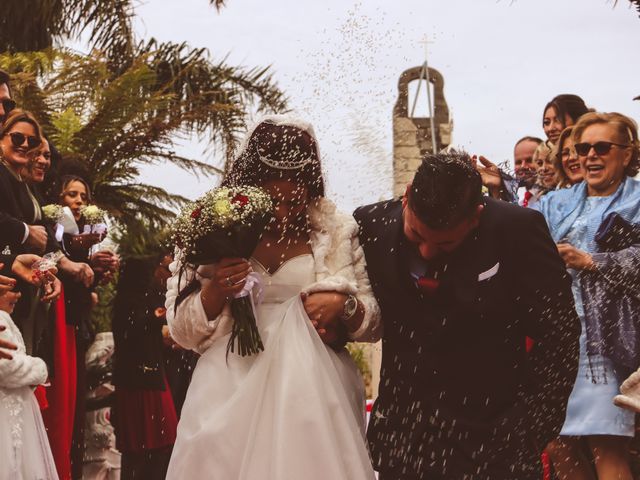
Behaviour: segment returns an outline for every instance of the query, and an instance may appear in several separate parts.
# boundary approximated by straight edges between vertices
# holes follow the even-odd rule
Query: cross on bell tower
[[[415,95],[413,101],[410,116],[414,118],[415,111],[422,85],[424,85],[426,90],[431,131],[432,151],[435,154],[438,150],[438,144],[436,136],[434,113],[434,110],[431,93],[431,82],[428,64],[428,50],[429,44],[434,43],[432,40],[431,42],[426,34],[423,39],[418,43],[424,45],[425,59],[421,68]]]

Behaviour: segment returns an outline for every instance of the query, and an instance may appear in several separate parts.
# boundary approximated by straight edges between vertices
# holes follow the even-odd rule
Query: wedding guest
[[[39,124],[30,113],[14,109],[8,116],[0,129],[0,151],[2,158],[0,162],[0,223],[4,228],[0,248],[11,254],[57,252],[61,247],[43,224],[40,205],[22,176],[31,157],[41,144],[42,135]],[[46,314],[46,306],[33,301],[39,293],[38,289],[27,282],[19,281],[17,288],[22,294],[13,317],[15,322],[21,330],[28,354],[39,356],[51,365],[53,356],[51,338],[51,326]],[[64,259],[59,262],[59,270],[76,271],[78,266]],[[52,286],[56,292],[55,299],[60,295],[60,283],[57,278],[53,281]],[[54,297],[48,296],[46,301],[52,301]]]
[[[65,291],[49,311],[49,320],[53,325],[50,331],[53,354],[53,362],[49,365],[50,377],[50,385],[47,389],[48,408],[43,411],[43,417],[58,475],[63,480],[71,480],[71,450],[77,394],[76,386],[77,376],[76,326],[73,322],[73,310],[67,312],[66,304],[79,300],[73,297],[73,288],[69,284],[78,282],[68,275],[62,275]],[[45,180],[51,166],[51,154],[48,141],[43,138],[40,146],[22,173],[23,178],[38,201],[42,203],[38,188]],[[48,230],[53,236],[53,228]]]
[[[534,154],[534,161],[537,167],[537,185],[542,188],[540,197],[545,193],[556,188],[558,181],[558,174],[553,159],[553,149],[546,144],[542,143],[536,150]]]
[[[558,434],[577,367],[579,325],[570,291],[571,281],[540,213],[481,195],[481,178],[464,152],[425,156],[402,200],[385,201],[355,210],[372,287],[381,308],[384,325],[380,390],[371,415],[367,433],[374,464],[382,480],[397,479],[541,479],[540,457],[544,446]],[[529,352],[525,352],[525,336],[536,342]]]
[[[568,127],[562,131],[559,138],[553,159],[555,164],[556,171],[558,172],[558,188],[567,188],[584,180],[584,173],[574,146],[573,135],[573,127]]]
[[[54,356],[52,385],[50,389],[50,407],[44,412],[44,420],[51,438],[51,443],[60,478],[80,478],[82,470],[84,445],[83,435],[86,395],[85,352],[92,340],[90,316],[92,305],[92,294],[95,277],[94,271],[88,264],[96,265],[102,275],[117,264],[111,253],[99,252],[93,256],[89,256],[89,249],[102,238],[97,234],[81,234],[77,224],[75,234],[64,234],[65,256],[61,262],[62,265],[71,265],[75,269],[63,268],[61,275],[64,285],[64,295],[51,313],[57,328],[53,331]],[[61,205],[69,207],[74,215],[73,221],[81,222],[81,210],[88,202],[90,191],[87,183],[79,177],[63,178],[58,197]],[[51,165],[51,153],[49,143],[44,138],[34,157],[23,171],[23,177],[31,185],[33,197],[39,196],[35,187],[42,184]]]
[[[39,197],[38,187],[45,179],[51,168],[51,152],[48,140],[43,137],[40,144],[35,151],[25,167],[21,172],[21,176],[25,182],[29,185],[34,196]],[[39,204],[43,203],[42,198],[37,198]]]
[[[537,137],[525,136],[516,142],[514,149],[514,171],[515,179],[518,181],[519,187],[531,188],[535,184],[537,172],[537,166],[534,160],[534,154],[536,150],[543,141]]]
[[[85,362],[85,354],[93,340],[94,334],[91,323],[92,295],[94,284],[93,275],[90,282],[78,282],[76,278],[69,276],[62,276],[65,293],[65,310],[66,322],[73,330],[75,334],[68,337],[71,351],[75,351],[75,358],[69,358],[69,369],[75,372],[75,383],[76,387],[74,417],[71,450],[71,475],[73,479],[81,478],[85,448],[84,433],[87,385]],[[74,176],[68,176],[61,179],[57,196],[61,206],[71,209],[76,228],[73,233],[63,233],[63,243],[68,256],[74,261],[84,263],[90,262],[90,249],[102,239],[100,235],[91,233],[82,233],[85,222],[82,216],[82,209],[91,202],[91,191],[89,185],[84,179]]]
[[[516,142],[514,149],[514,177],[505,172],[483,156],[478,157],[480,164],[476,164],[476,169],[480,173],[483,185],[487,187],[490,197],[518,204],[527,207],[532,199],[539,197],[539,189],[536,183],[538,168],[534,160],[534,154],[543,141],[537,137],[525,136]],[[476,160],[475,156],[471,158]]]
[[[579,119],[583,115],[591,110],[586,105],[583,99],[576,95],[572,94],[562,94],[555,97],[547,103],[544,109],[542,125],[548,142],[551,146],[556,144],[562,131],[566,128],[575,124]]]
[[[33,192],[23,178],[31,157],[40,147],[43,139],[40,126],[34,117],[28,112],[16,109],[11,112],[0,129],[0,223],[7,229],[1,246],[15,254],[20,253],[35,253],[54,252],[60,250],[59,244],[43,224],[43,217],[40,204]],[[75,263],[63,257],[58,264],[59,269],[86,283],[90,283],[91,272],[87,265]]]
[[[33,391],[34,387],[45,383],[47,379],[47,367],[42,359],[27,355],[20,331],[10,317],[20,296],[20,292],[5,292],[0,297],[0,341],[15,345],[16,349],[12,351],[10,359],[0,357],[0,430],[0,466],[2,478],[57,480],[58,478],[36,398]]]
[[[171,275],[167,268],[172,259],[164,253],[144,258],[129,258],[120,275],[114,307],[113,326],[115,346],[114,382],[116,386],[114,411],[117,447],[122,454],[122,479],[165,479],[172,450],[176,437],[177,415],[165,370],[165,347],[162,332],[165,325],[165,310],[164,305],[167,280]]]
[[[36,224],[41,218],[37,203],[21,176],[23,170],[29,162],[29,154],[34,152],[40,145],[42,136],[39,124],[29,113],[15,110],[7,118],[0,129],[0,208],[1,214],[0,219],[3,228],[2,238],[3,248],[9,248],[13,254],[26,252],[42,254],[51,243],[44,226]]]
[[[371,480],[375,479],[364,437],[364,385],[353,361],[344,347],[341,332],[355,340],[374,340],[380,337],[379,312],[368,283],[362,250],[357,239],[357,226],[351,217],[340,213],[326,196],[317,141],[311,125],[290,116],[278,115],[265,118],[249,133],[223,184],[227,186],[247,185],[260,187],[271,196],[274,206],[273,221],[268,225],[249,259],[227,258],[212,266],[183,266],[184,253],[178,250],[168,285],[166,308],[171,335],[179,345],[201,352],[185,401],[167,478],[225,478]],[[249,274],[264,285],[264,297],[256,305],[257,325],[265,350],[246,356],[226,351],[234,319],[229,299],[243,290]]]
[[[573,128],[574,147],[579,157],[585,180],[569,188],[555,191],[544,197],[538,207],[546,219],[561,256],[573,277],[573,294],[581,324],[579,372],[568,402],[566,418],[558,439],[549,445],[548,450],[561,479],[592,478],[591,466],[581,449],[581,442],[586,441],[594,459],[598,479],[632,480],[629,464],[629,439],[635,434],[634,414],[613,405],[612,401],[622,382],[637,365],[632,362],[621,363],[620,351],[629,344],[636,362],[640,360],[640,347],[634,339],[636,335],[629,336],[624,326],[637,324],[637,314],[626,307],[626,288],[637,291],[637,273],[640,266],[637,246],[632,245],[619,251],[602,251],[596,239],[596,233],[609,215],[614,212],[630,224],[640,223],[640,182],[633,178],[638,172],[639,147],[637,126],[633,120],[618,113],[586,113]]]
[[[16,102],[12,99],[12,95],[10,81],[10,76],[6,71],[0,70],[0,125],[5,121],[7,117],[16,107]],[[51,165],[56,168],[61,158],[60,154],[52,143],[49,140],[49,147],[51,154]],[[46,197],[54,179],[54,175],[48,175],[41,185],[41,193]],[[0,227],[2,224],[2,217],[0,214]]]

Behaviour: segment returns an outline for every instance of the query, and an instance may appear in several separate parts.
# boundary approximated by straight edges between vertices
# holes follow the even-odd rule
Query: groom
[[[384,330],[380,387],[367,432],[374,464],[382,480],[427,479],[461,479],[524,480],[541,478],[540,455],[546,444],[557,436],[564,421],[566,405],[577,373],[580,324],[574,309],[571,282],[540,213],[482,196],[481,178],[466,153],[426,155],[403,199],[388,201],[359,208],[354,215],[361,227],[360,237],[366,256],[370,281],[382,311]],[[525,347],[526,336],[536,341],[533,349],[527,354]]]

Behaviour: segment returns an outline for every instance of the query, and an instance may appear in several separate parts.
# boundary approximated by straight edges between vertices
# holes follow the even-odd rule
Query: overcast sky
[[[145,0],[137,9],[136,31],[140,37],[188,43],[195,47],[207,47],[215,60],[228,55],[228,63],[250,67],[271,65],[278,84],[290,99],[290,107],[314,124],[321,146],[330,195],[346,210],[391,195],[391,122],[399,73],[422,62],[425,54],[420,41],[426,33],[435,41],[430,47],[430,64],[445,76],[445,94],[454,122],[454,144],[499,162],[511,158],[513,143],[524,135],[542,135],[541,121],[543,105],[558,93],[579,93],[589,105],[603,111],[619,111],[640,120],[640,102],[631,100],[640,93],[640,19],[624,0],[614,9],[612,1],[600,0],[360,0],[230,0],[219,14],[204,0]],[[144,171],[145,180],[192,198],[216,184],[216,179],[198,179],[169,167]],[[186,151],[193,155],[201,155],[201,147],[187,144]]]

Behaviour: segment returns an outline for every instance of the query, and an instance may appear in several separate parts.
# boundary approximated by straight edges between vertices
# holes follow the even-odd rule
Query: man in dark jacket
[[[372,286],[382,311],[384,329],[380,388],[367,431],[374,464],[384,480],[415,479],[540,479],[539,457],[546,444],[558,435],[564,420],[566,405],[577,372],[579,321],[574,309],[571,281],[540,213],[482,196],[480,177],[466,154],[456,152],[425,157],[403,199],[362,207],[356,211]],[[525,337],[535,339],[535,346],[528,355],[525,350]]]

